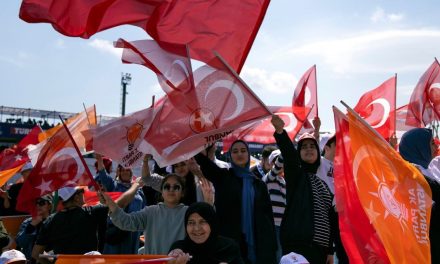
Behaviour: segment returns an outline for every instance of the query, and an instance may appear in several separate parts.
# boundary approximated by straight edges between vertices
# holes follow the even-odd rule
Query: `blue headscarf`
[[[414,128],[404,133],[401,139],[399,146],[399,151],[401,156],[406,160],[412,163],[417,164],[421,166],[426,169],[429,165],[432,159],[431,147],[430,146],[432,138],[432,130],[424,128]]]
[[[245,167],[241,167],[235,164],[231,157],[231,168],[235,175],[243,180],[242,193],[241,219],[241,223],[242,231],[245,235],[248,251],[248,258],[254,263],[256,262],[256,258],[254,232],[254,203],[255,191],[253,187],[253,183],[255,178],[254,174],[249,170],[250,166],[250,154],[248,145],[244,141],[240,140],[235,140],[231,146],[229,153],[231,156],[231,152],[234,145],[238,143],[242,143],[246,146],[248,153],[248,161]]]

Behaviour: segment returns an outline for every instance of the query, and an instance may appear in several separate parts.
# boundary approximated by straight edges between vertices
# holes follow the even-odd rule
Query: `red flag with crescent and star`
[[[160,43],[160,46],[155,40],[143,40],[128,42],[122,39],[120,39],[113,45],[118,48],[123,48],[122,59],[123,63],[140,64],[152,70],[157,76],[160,84],[164,92],[168,94],[173,91],[182,93],[182,98],[184,99],[186,93],[194,88],[194,81],[191,73],[193,73],[187,45],[176,44],[172,43]],[[181,101],[176,101],[175,105],[181,104]]]
[[[296,87],[292,101],[292,108],[297,107],[306,107],[311,109],[310,113],[305,121],[303,125],[303,132],[309,132],[313,127],[311,123],[311,120],[318,116],[318,109],[317,90],[316,69],[316,65],[314,65],[306,71],[301,78],[298,83]]]
[[[252,91],[228,65],[218,55],[216,59],[196,70],[193,75],[197,87],[186,94],[187,98],[179,107],[175,107],[168,98],[174,96],[174,92],[168,95],[158,111],[150,128],[139,147],[141,151],[151,154],[161,167],[179,162],[190,158],[199,152],[207,145],[223,138],[237,128],[267,117],[271,115],[270,111]]]
[[[435,60],[420,79],[411,96],[410,101],[408,104],[408,108],[406,124],[415,127],[425,127],[435,120],[440,120],[440,65],[436,58]]]
[[[375,131],[352,110],[348,109],[348,118],[334,108],[337,131],[335,170],[336,203],[339,209],[342,242],[352,263],[369,263],[370,257],[381,263],[430,263],[429,225],[432,205],[432,196],[430,188],[424,177],[419,170],[405,160]]]
[[[10,148],[4,149],[0,154],[0,186],[2,186],[13,176],[20,170],[27,161],[29,161],[27,146],[38,143],[38,136],[43,130],[37,125],[17,144]]]
[[[396,121],[395,117],[396,107],[396,76],[394,76],[381,84],[381,85],[374,89],[369,91],[362,95],[354,109],[362,118],[382,135],[383,138],[387,140],[395,133],[395,125]]]
[[[52,136],[49,138],[41,151],[36,164],[33,168],[28,178],[24,182],[19,194],[16,208],[20,211],[30,212],[31,214],[35,214],[35,202],[37,198],[66,186],[86,185],[94,184],[96,189],[99,189],[90,172],[72,137],[65,124]]]
[[[275,131],[270,121],[270,118],[267,118],[237,129],[223,140],[223,151],[227,152],[234,141],[240,139],[249,142],[253,142],[263,144],[276,144],[273,134]],[[306,107],[294,107],[294,112],[292,112],[292,107],[286,106],[267,106],[272,113],[280,116],[286,124],[284,129],[293,140],[301,129],[303,124],[311,110]]]
[[[224,0],[220,1],[212,0],[187,0],[183,1],[173,0],[71,0],[67,1],[51,0],[24,0],[21,5],[19,17],[23,20],[30,23],[50,23],[56,31],[67,36],[89,38],[96,33],[117,26],[126,24],[139,27],[146,31],[156,41],[183,44],[190,44],[192,58],[208,63],[213,57],[212,50],[218,51],[236,72],[240,72],[242,68],[266,13],[270,0]]]

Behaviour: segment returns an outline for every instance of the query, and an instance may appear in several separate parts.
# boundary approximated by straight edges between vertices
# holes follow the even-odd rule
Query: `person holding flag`
[[[306,133],[299,138],[297,150],[284,129],[284,122],[278,115],[273,115],[271,122],[275,129],[274,136],[284,159],[284,176],[286,183],[286,194],[287,202],[280,230],[283,255],[293,252],[303,255],[310,263],[333,263],[333,241],[331,219],[333,213],[332,200],[332,195],[328,187],[317,175],[317,171],[320,165],[319,146],[313,135]]]

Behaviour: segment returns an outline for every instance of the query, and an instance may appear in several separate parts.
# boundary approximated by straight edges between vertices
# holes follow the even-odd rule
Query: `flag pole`
[[[318,90],[317,77],[317,73],[316,64],[314,64],[314,72],[315,76],[313,77],[315,77],[316,93],[316,103],[317,105],[316,104],[317,111],[316,109],[317,113],[318,118],[319,117],[318,104]]]
[[[89,119],[87,110],[85,105],[83,102],[83,106],[86,116],[89,126],[91,125],[91,123]]]
[[[395,84],[394,101],[394,133],[395,137],[397,137],[396,133],[397,123],[396,118],[397,120],[396,116],[397,104],[397,73],[395,73]]]
[[[270,110],[252,90],[241,78],[228,64],[221,56],[217,51],[214,51],[215,56],[220,59],[220,60],[234,76],[235,77],[240,81],[242,85],[244,85],[247,90],[258,100],[271,115],[273,115],[272,111]]]
[[[64,128],[65,128],[67,133],[73,144],[85,169],[85,170],[89,177],[92,183],[96,190],[100,190],[100,188],[99,186],[94,179],[82,155],[79,150],[79,149],[68,128],[64,122],[61,116],[59,116]]]
[[[385,142],[391,147],[387,141],[373,128],[361,117],[350,107],[343,101],[341,99],[340,103],[346,107],[348,112],[349,112],[356,117],[357,120],[367,127],[379,138],[383,141]]]

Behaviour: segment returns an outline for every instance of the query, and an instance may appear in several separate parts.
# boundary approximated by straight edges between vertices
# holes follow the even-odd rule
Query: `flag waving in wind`
[[[312,126],[309,120],[313,120],[314,118],[318,116],[317,86],[316,73],[316,64],[306,71],[299,81],[295,90],[292,102],[292,107],[306,107],[311,109],[311,111],[304,123],[304,128],[308,130],[313,127]]]
[[[183,45],[190,44],[192,58],[208,63],[213,57],[212,50],[218,51],[236,72],[240,72],[266,13],[270,0],[224,0],[220,1],[212,0],[201,1],[197,0],[105,0],[71,0],[67,1],[51,0],[23,0],[19,15],[22,20],[31,23],[49,23],[59,32],[67,36],[89,38],[96,33],[120,25],[127,24],[140,27],[144,30],[154,39],[160,42],[178,43]]]
[[[178,91],[183,95],[194,87],[194,82],[192,76],[192,71],[190,58],[188,52],[187,45],[167,43],[162,43],[159,45],[155,40],[143,40],[128,42],[120,38],[115,44],[115,47],[119,48],[123,48],[122,61],[125,63],[130,63],[143,65],[155,72],[159,80],[159,83],[164,91],[164,92],[168,94],[173,91]],[[176,102],[178,105],[180,102]]]
[[[27,179],[24,183],[18,197],[17,206],[17,210],[33,213],[35,212],[35,200],[43,195],[50,193],[63,187],[70,186],[94,184],[96,189],[100,187],[94,182],[93,178],[74,141],[67,128],[64,124],[45,144],[41,151],[36,164]]]
[[[118,118],[107,124],[96,128],[91,131],[93,138],[93,148],[96,153],[99,153],[109,157],[120,164],[125,167],[133,167],[137,165],[142,161],[144,154],[138,150],[138,146],[144,137],[150,126],[154,116],[154,108],[150,107],[122,117]]]
[[[235,129],[266,117],[271,114],[265,105],[261,102],[238,76],[219,56],[214,61],[198,69],[193,73],[196,84],[196,89],[192,89],[187,96],[187,101],[177,108],[173,106],[169,99],[174,93],[169,94],[161,106],[151,126],[139,148],[142,152],[151,154],[161,167],[179,162],[190,158],[199,152],[208,144],[213,143],[229,134]],[[209,66],[214,64],[216,67]]]
[[[429,223],[432,203],[430,187],[419,170],[407,162],[382,138],[349,108],[348,119],[341,120],[342,113],[335,112],[335,118],[337,125],[337,148],[335,164],[335,176],[336,202],[341,211],[340,216],[341,236],[351,262],[360,263],[356,257],[355,252],[361,252],[363,262],[368,263],[370,257],[384,263],[430,263]],[[359,209],[359,203],[363,210],[364,214]],[[349,229],[351,234],[343,231]],[[345,127],[340,123],[345,122]],[[369,223],[365,221],[365,215]]]
[[[365,119],[367,123],[371,125],[375,129],[387,140],[395,133],[396,93],[396,75],[383,83],[378,87],[362,95],[354,109],[359,115]]]
[[[440,64],[436,59],[420,79],[411,96],[410,103],[409,101],[406,123],[407,125],[417,127],[425,127],[433,121],[436,120],[440,120]]]
[[[38,143],[38,136],[42,131],[39,126],[35,126],[18,144],[4,150],[0,154],[0,186],[3,186],[15,173],[19,172],[22,167],[29,159],[27,153],[28,151],[27,146]]]

